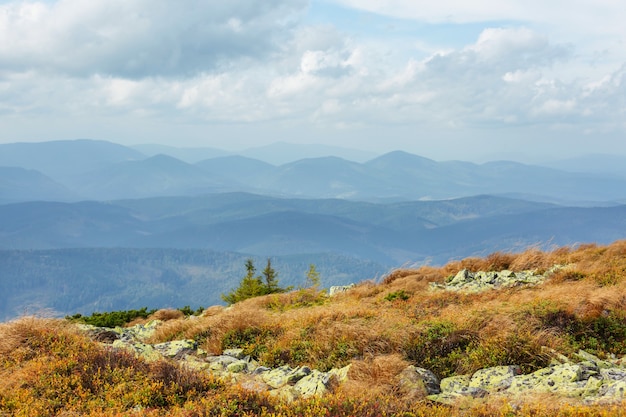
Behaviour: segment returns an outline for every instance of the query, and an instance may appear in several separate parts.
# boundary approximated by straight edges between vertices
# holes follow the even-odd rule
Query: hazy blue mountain
[[[72,185],[83,195],[99,200],[171,195],[194,195],[227,190],[237,186],[229,181],[216,175],[210,175],[199,168],[169,156],[157,155],[146,159],[138,161],[124,162],[108,166],[99,170],[89,172],[72,178]]]
[[[335,157],[357,162],[363,162],[375,157],[376,153],[360,150],[327,145],[313,144],[298,144],[283,142],[278,142],[268,145],[250,148],[236,153],[240,155],[264,161],[274,165],[281,165],[297,161],[303,159],[312,158]]]
[[[278,144],[250,152],[253,158],[237,155],[206,159],[192,165],[170,156],[160,155],[144,158],[137,150],[102,141],[78,140],[30,144],[26,143],[0,145],[0,165],[37,169],[81,197],[96,200],[161,196],[179,196],[231,191],[243,191],[278,196],[316,198],[337,198],[376,202],[423,200],[439,200],[483,194],[517,196],[532,200],[576,205],[617,204],[626,202],[626,176],[621,175],[620,158],[597,157],[594,163],[589,163],[589,172],[570,172],[549,167],[528,165],[509,161],[498,161],[481,164],[457,161],[439,162],[400,151],[392,152],[361,163],[334,156],[309,157],[325,149],[300,145]],[[261,161],[263,150],[276,152],[283,148],[309,152],[306,158],[276,166]],[[199,158],[215,151],[188,150]],[[582,161],[573,171],[585,171],[585,165]],[[327,154],[335,148],[325,148]],[[602,172],[602,160],[607,164]]]
[[[209,159],[198,162],[195,165],[207,173],[220,176],[242,185],[240,191],[246,191],[244,187],[249,186],[252,190],[252,185],[257,177],[267,175],[277,168],[273,165],[259,160],[236,155]]]
[[[589,154],[576,157],[552,161],[548,163],[550,167],[569,172],[590,173],[594,173],[606,175],[618,176],[622,178],[626,178],[626,156],[621,155],[599,154]]]
[[[23,314],[50,313],[61,316],[74,313],[89,314],[95,311],[105,311],[135,309],[145,306],[149,308],[174,308],[189,305],[193,308],[221,304],[220,295],[236,287],[245,273],[244,262],[251,255],[203,250],[148,249],[116,248],[112,249],[72,249],[13,251],[0,251],[0,321],[10,319]],[[341,285],[381,276],[389,271],[376,263],[333,254],[320,253],[294,256],[272,257],[272,264],[278,273],[280,285],[303,285],[310,264],[314,264],[320,273],[322,286]],[[252,257],[259,268],[265,265],[265,257]]]
[[[13,167],[0,167],[0,204],[23,201],[68,201],[77,200],[78,196],[64,186],[35,170]]]
[[[0,205],[0,247],[4,249],[32,249],[115,246],[122,240],[126,239],[135,234],[145,233],[145,223],[133,216],[129,209],[109,204],[93,202],[63,203],[57,202],[26,202],[13,204]]]
[[[325,157],[321,158],[309,158],[279,166],[274,170],[258,177],[252,182],[258,189],[266,190],[270,192],[288,196],[324,198],[337,198],[358,199],[362,196],[377,195],[385,190],[386,183],[370,173],[364,165],[336,157]]]
[[[624,230],[626,230],[626,205],[621,206],[589,208],[571,207],[553,208],[539,211],[507,215],[487,217],[460,222],[428,231],[425,236],[427,243],[422,250],[431,252],[434,259],[439,261],[452,258],[460,259],[467,256],[484,255],[497,251],[518,251],[533,245],[542,248],[549,248],[557,246],[568,246],[583,243],[607,244],[624,238]]]
[[[169,197],[116,201],[115,204],[130,208],[143,218],[153,220],[180,218],[195,225],[205,225],[257,216],[273,212],[294,211],[343,217],[357,221],[387,227],[393,230],[415,230],[452,224],[462,220],[505,214],[531,212],[553,207],[554,205],[486,195],[439,201],[414,201],[383,204],[337,199],[304,199],[282,198],[242,193],[229,193],[191,197]]]
[[[392,256],[395,252],[406,247],[405,238],[407,234],[370,224],[358,222],[341,217],[292,211],[279,211],[252,217],[205,225],[192,225],[165,233],[139,237],[124,243],[125,246],[138,247],[160,247],[201,248],[248,253],[265,256],[276,255],[291,255],[307,253],[330,252],[367,259],[387,265],[400,261]]]
[[[364,164],[379,171],[378,178],[386,178],[396,199],[420,199],[424,198],[441,199],[482,194],[497,194],[512,193],[523,195],[528,199],[575,202],[588,200],[595,201],[620,201],[626,197],[626,183],[624,179],[594,174],[569,173],[550,168],[523,164],[509,161],[495,161],[479,165],[471,163],[457,161],[437,162],[403,152],[392,152]]]
[[[193,164],[203,160],[231,155],[232,152],[210,147],[178,147],[154,144],[142,144],[130,146],[130,148],[134,149],[149,157],[161,154],[170,156],[188,163]]]
[[[124,146],[105,141],[82,139],[78,140],[69,140],[29,143],[0,144],[0,166],[11,166],[37,170],[58,181],[72,175],[102,168],[118,162],[144,159],[144,155],[137,151]]]
[[[623,235],[622,220],[624,207],[572,209],[497,197],[481,196],[454,200],[377,204],[339,200],[282,199],[237,193],[223,195],[119,201],[108,204],[89,202],[71,204],[36,202],[0,206],[0,248],[16,249],[85,247],[202,248],[220,251],[236,251],[268,256],[317,252],[334,252],[363,259],[369,259],[389,267],[431,259],[443,263],[451,257],[472,255],[477,250],[519,247],[539,243],[554,242],[557,237],[560,244],[593,241],[609,242]]]

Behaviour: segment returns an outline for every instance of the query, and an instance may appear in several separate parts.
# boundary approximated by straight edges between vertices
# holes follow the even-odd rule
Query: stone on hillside
[[[310,373],[302,378],[295,384],[294,389],[301,397],[306,398],[314,396],[321,396],[329,391],[333,378],[333,374],[321,372],[317,370],[312,370]]]
[[[569,397],[574,397],[583,395],[587,381],[583,379],[584,373],[584,367],[578,364],[563,364],[541,369],[528,375],[521,375],[514,378],[507,392],[514,394],[523,394],[528,392],[541,393],[553,393]]]
[[[279,388],[286,385],[294,385],[298,381],[311,373],[311,369],[307,367],[300,367],[293,369],[287,365],[285,365],[262,374],[263,381],[273,388]]]
[[[197,347],[197,343],[193,340],[187,339],[189,340],[179,340],[161,343],[153,346],[156,350],[160,352],[164,356],[170,358],[179,358],[187,354],[195,353]]]
[[[469,387],[480,388],[490,392],[497,392],[507,389],[511,384],[514,377],[521,374],[521,368],[515,364],[510,366],[499,366],[478,370],[472,376],[470,380]]]
[[[439,394],[428,395],[426,398],[431,401],[449,405],[454,405],[459,401],[463,399],[472,398],[483,398],[489,395],[489,392],[481,388],[464,386],[456,388],[455,391],[447,392],[443,392]]]
[[[351,366],[352,365],[348,365],[342,368],[335,368],[331,369],[328,373],[332,376],[340,383],[344,382],[348,380],[348,373]]]
[[[260,392],[266,392],[270,390],[271,388],[270,386],[256,378],[250,378],[240,383],[241,387],[249,391]]]
[[[620,402],[626,399],[626,381],[611,381],[603,385],[599,390],[597,400],[598,402],[611,403]]]
[[[603,379],[617,381],[626,381],[626,370],[618,368],[611,368],[609,369],[605,368],[601,368],[600,373]]]
[[[277,389],[273,389],[269,391],[270,395],[278,398],[285,402],[292,402],[298,399],[299,394],[294,387],[289,385],[285,385]]]
[[[154,349],[152,345],[140,342],[128,343],[121,340],[116,340],[112,345],[113,348],[124,349],[132,352],[141,357],[147,361],[155,361],[161,359],[162,355]]]
[[[162,324],[162,320],[152,320],[144,324],[139,324],[126,328],[122,328],[122,337],[127,336],[137,340],[144,341],[148,339],[153,336],[158,326]]]
[[[238,360],[238,361],[232,363],[228,365],[227,365],[226,369],[228,372],[235,373],[239,373],[246,372],[248,369],[248,364],[246,361],[242,360]]]
[[[615,366],[612,362],[602,360],[596,356],[587,352],[583,350],[579,350],[576,356],[583,361],[591,362],[595,364],[597,367],[605,369],[613,368]]]
[[[223,351],[223,355],[230,356],[231,356],[237,359],[241,359],[245,358],[244,349],[238,348],[234,348],[232,349],[226,349]]]
[[[458,375],[445,378],[440,381],[440,390],[443,392],[455,392],[465,387],[469,387],[469,384],[471,379],[471,375]]]
[[[459,286],[473,280],[473,275],[469,270],[465,269],[463,269],[456,274],[447,284],[447,286]]]
[[[192,355],[189,355],[182,358],[180,362],[186,366],[191,369],[201,371],[210,369],[210,363],[204,360],[198,358]]]
[[[441,393],[439,380],[435,374],[428,370],[411,365],[410,365],[401,372],[398,376],[398,381],[400,390],[407,395],[417,396],[437,394]]]
[[[331,286],[329,289],[329,296],[333,296],[347,291],[350,289],[355,287],[355,286],[354,282],[352,284],[340,286]]]
[[[206,361],[210,363],[209,369],[216,371],[222,371],[226,370],[227,366],[238,361],[239,360],[231,356],[221,355],[219,356],[210,356],[206,358]]]

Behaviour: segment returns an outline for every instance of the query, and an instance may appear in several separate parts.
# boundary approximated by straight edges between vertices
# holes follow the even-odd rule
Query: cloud
[[[89,0],[60,0],[55,2],[14,1],[0,6],[0,69],[18,72],[32,69],[57,73],[85,76],[96,74],[138,78],[150,76],[166,76],[191,75],[201,72],[212,71],[237,59],[261,59],[276,50],[289,34],[289,29],[297,16],[306,9],[306,0],[270,0],[259,2],[232,0],[222,2],[195,0],[176,2],[165,0]]]
[[[553,41],[549,35],[529,26],[489,26],[463,46],[441,50],[400,50],[391,38],[383,41],[345,32],[331,24],[308,24],[299,18],[308,6],[304,0],[233,1],[227,2],[144,0],[60,0],[56,2],[10,2],[0,6],[0,38],[8,40],[0,44],[0,115],[21,115],[25,119],[43,114],[70,119],[133,117],[137,124],[154,122],[206,126],[253,123],[276,126],[336,128],[407,127],[435,130],[527,126],[566,126],[581,130],[625,130],[626,71],[624,66],[601,72],[599,77],[589,76],[588,65],[580,60],[578,46]],[[414,2],[401,2],[410,17]],[[461,5],[457,11],[462,14],[467,8]]]

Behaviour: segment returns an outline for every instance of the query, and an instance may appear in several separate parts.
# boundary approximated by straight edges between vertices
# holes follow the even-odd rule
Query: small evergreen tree
[[[278,285],[277,272],[272,268],[271,261],[268,257],[267,266],[262,272],[263,277],[256,275],[256,269],[252,259],[247,259],[245,264],[246,270],[246,274],[240,282],[239,287],[226,294],[222,294],[221,298],[230,305],[243,300],[263,295],[284,292],[291,288],[282,288]]]
[[[267,260],[267,264],[265,268],[262,273],[265,281],[266,291],[267,289],[267,294],[277,293],[278,292],[285,292],[278,285],[277,273],[273,268],[271,264],[271,260],[269,257]]]
[[[306,274],[306,285],[307,287],[318,288],[320,284],[320,275],[316,268],[314,264],[310,264],[309,269]]]
[[[246,274],[242,279],[238,288],[235,289],[226,294],[222,294],[221,298],[230,305],[243,300],[265,294],[264,286],[260,276],[255,276],[256,269],[252,259],[247,259],[245,264]]]

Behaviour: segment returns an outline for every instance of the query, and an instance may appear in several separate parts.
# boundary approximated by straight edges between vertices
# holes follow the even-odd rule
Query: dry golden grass
[[[324,399],[314,399],[284,406],[256,394],[229,389],[205,400],[194,399],[193,405],[200,415],[212,415],[235,403],[245,405],[240,415],[326,415],[330,408],[337,415],[387,415],[413,413],[408,415],[493,415],[574,416],[613,415],[620,408],[572,406],[541,397],[519,402],[514,409],[507,403],[467,403],[461,408],[437,406],[407,399],[398,388],[398,375],[410,364],[433,370],[440,377],[471,372],[489,366],[518,364],[526,373],[549,364],[552,349],[569,356],[581,348],[601,356],[611,354],[626,355],[626,240],[607,246],[588,245],[545,252],[532,249],[519,254],[496,253],[483,258],[471,258],[453,262],[444,266],[394,271],[379,284],[367,281],[344,293],[330,298],[312,288],[250,299],[226,308],[218,306],[207,308],[200,317],[184,318],[177,312],[162,310],[152,316],[166,321],[152,337],[152,342],[188,338],[198,340],[207,352],[218,354],[228,347],[240,347],[265,365],[306,365],[322,370],[351,364],[349,382]],[[123,398],[133,398],[136,374],[148,375],[171,387],[181,384],[191,387],[188,395],[207,386],[205,381],[162,364],[152,367],[124,357],[114,358],[100,352],[62,320],[24,318],[0,326],[0,354],[2,358],[0,398],[13,398],[11,392],[16,391],[42,408],[46,403],[29,396],[19,387],[38,384],[49,363],[59,362],[57,349],[64,345],[63,361],[79,352],[91,352],[85,357],[103,364],[112,364],[131,380],[124,382]],[[475,294],[429,290],[429,282],[441,282],[465,268],[475,271],[504,269],[545,271],[555,265],[568,265],[544,283],[533,287],[518,287]],[[192,415],[172,396],[170,409],[163,413],[144,410],[146,415]],[[153,396],[158,387],[152,383],[144,389]],[[130,409],[117,405],[124,415],[136,415]],[[84,415],[116,415],[84,411]]]

